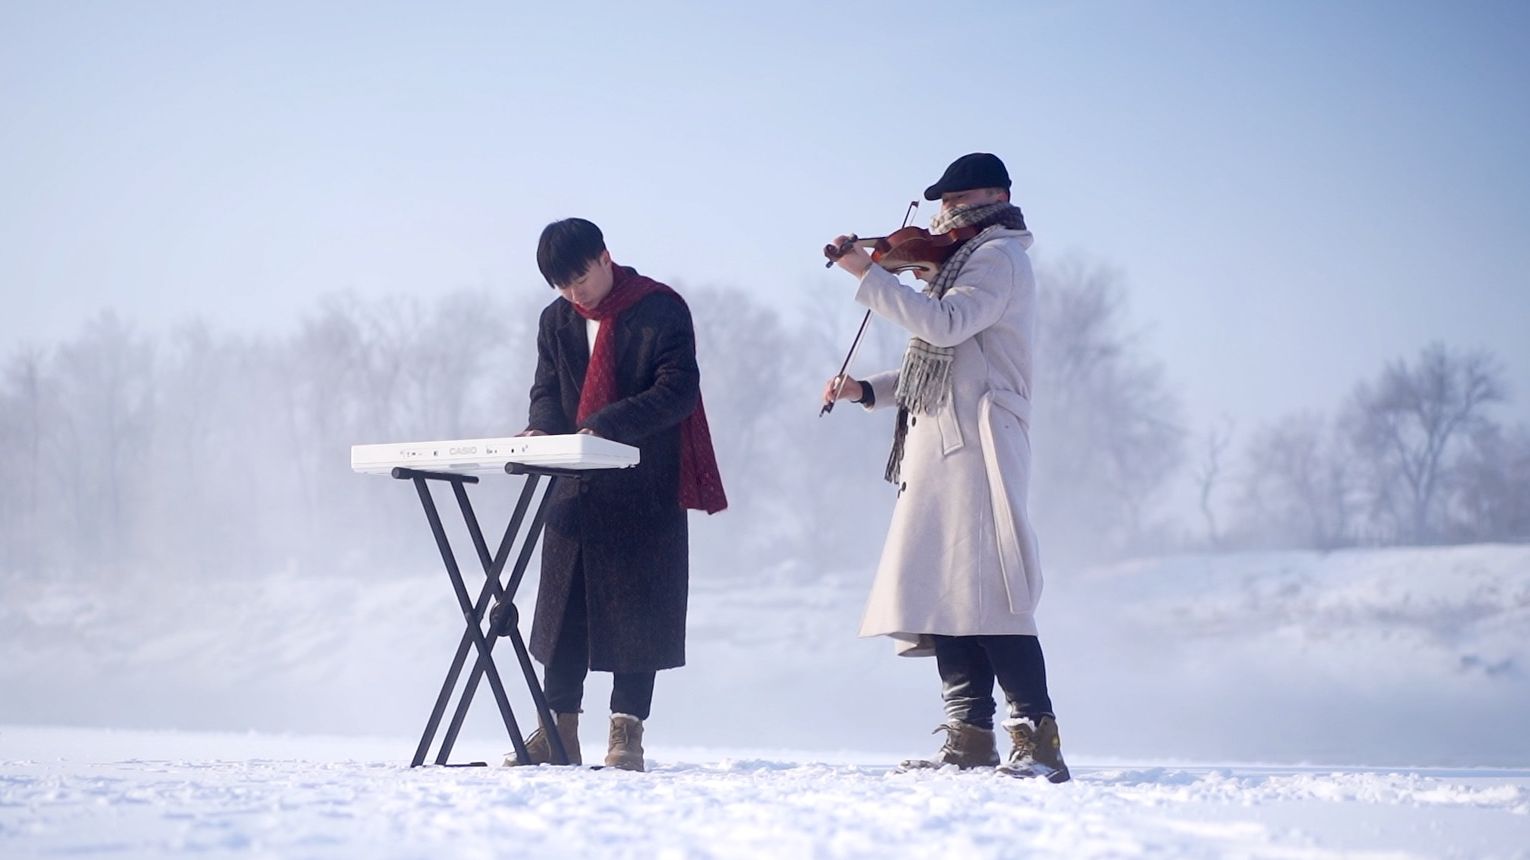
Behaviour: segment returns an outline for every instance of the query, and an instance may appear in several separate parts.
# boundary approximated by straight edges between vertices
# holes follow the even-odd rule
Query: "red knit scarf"
[[[614,342],[617,317],[642,299],[654,293],[666,294],[685,306],[683,298],[668,286],[641,275],[631,268],[612,263],[614,285],[605,298],[592,310],[574,304],[575,311],[586,319],[600,322],[581,393],[576,420],[581,426],[588,417],[617,399],[615,368],[616,359]],[[681,424],[681,454],[679,498],[682,507],[716,513],[726,508],[727,502],[714,452],[703,403],[698,392],[697,407]]]

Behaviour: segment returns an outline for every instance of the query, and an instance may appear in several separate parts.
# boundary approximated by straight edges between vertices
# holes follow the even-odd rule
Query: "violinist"
[[[1062,782],[1070,778],[1062,753],[1034,614],[1043,585],[1035,538],[1026,509],[1031,457],[1029,437],[1037,295],[1028,249],[1033,242],[1020,209],[1011,202],[1011,180],[1002,161],[990,153],[971,153],[955,160],[923,196],[942,205],[931,224],[925,254],[878,246],[879,265],[851,236],[838,236],[825,253],[859,281],[855,301],[912,334],[901,367],[860,380],[836,377],[825,386],[824,401],[849,400],[870,409],[896,409],[896,429],[884,477],[897,487],[898,497],[860,631],[861,636],[889,635],[903,656],[934,656],[943,687],[946,741],[932,758],[904,761],[902,768],[995,768],[1008,775]],[[1006,730],[1013,744],[1001,765],[995,733],[995,679],[1007,698]],[[887,267],[889,259],[927,283],[921,291],[907,287]],[[955,235],[960,241],[928,242]]]

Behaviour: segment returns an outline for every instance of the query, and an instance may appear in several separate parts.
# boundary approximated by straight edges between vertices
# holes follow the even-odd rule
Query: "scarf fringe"
[[[908,411],[919,414],[931,414],[945,404],[949,397],[951,386],[951,372],[954,362],[954,351],[924,348],[923,342],[910,345],[901,371],[895,393],[895,400]]]
[[[901,479],[901,461],[903,456],[907,432],[909,414],[907,410],[900,407],[897,417],[893,446],[884,470],[884,478],[888,483],[899,484]]]

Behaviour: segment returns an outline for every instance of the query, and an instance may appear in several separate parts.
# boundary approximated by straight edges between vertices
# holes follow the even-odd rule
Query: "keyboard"
[[[637,465],[640,460],[638,448],[587,434],[558,435],[354,445],[351,449],[351,466],[354,473],[387,474],[396,468],[457,473],[503,473],[508,463],[539,467],[579,470],[626,468]]]

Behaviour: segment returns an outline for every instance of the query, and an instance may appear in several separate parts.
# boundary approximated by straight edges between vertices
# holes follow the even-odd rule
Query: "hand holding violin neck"
[[[827,260],[826,268],[831,267],[838,259],[856,248],[870,248],[879,238],[862,239],[853,233],[848,235],[840,237],[833,243],[825,245],[824,254]]]
[[[839,237],[832,243],[825,246],[824,254],[827,259],[826,268],[830,267],[843,256],[855,248],[874,249],[897,234],[892,236],[874,237],[862,239],[855,234],[843,235]],[[918,206],[918,200],[910,202],[900,231],[908,227],[908,223]]]

